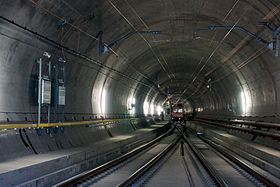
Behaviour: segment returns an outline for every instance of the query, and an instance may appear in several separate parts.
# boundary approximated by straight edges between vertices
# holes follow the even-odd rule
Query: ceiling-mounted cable
[[[163,65],[160,60],[158,56],[156,54],[154,50],[151,45],[143,35],[137,31],[137,30],[134,26],[128,19],[128,18],[124,16],[124,14],[115,6],[116,5],[112,3],[111,0],[108,0],[108,1],[111,5],[120,15],[132,28],[133,29],[135,29],[133,30],[139,34],[139,35],[146,43],[156,58],[158,62],[161,66],[161,67],[170,79],[172,79],[167,70]]]
[[[189,88],[196,80],[206,66],[209,61],[212,57],[222,44],[223,42],[229,35],[238,23],[240,21],[241,17],[240,17],[231,28],[224,36],[217,46],[216,47],[212,52],[204,63],[203,65],[192,81],[190,85],[189,83],[189,86],[182,92],[182,96],[183,95],[187,92]],[[176,101],[178,102],[181,100]],[[191,95],[193,95],[192,93]]]
[[[268,49],[264,47],[260,49],[253,54],[248,58],[238,65],[237,67],[227,74],[223,76],[212,82],[212,84],[214,84],[224,79],[233,73],[237,72],[238,71],[247,65],[258,57],[262,55],[264,53],[268,51]]]
[[[225,16],[222,21],[225,22],[226,20],[232,12],[235,7],[236,7],[240,0],[236,0],[234,4],[233,5],[230,10],[228,10],[227,14]],[[199,66],[205,58],[205,56],[203,56],[200,60],[200,61],[198,65],[192,75],[193,77],[196,71],[197,71]],[[214,41],[217,34],[217,32],[214,32],[214,34],[210,42],[209,48],[210,50],[210,46],[212,46],[213,41]],[[186,92],[187,92],[189,87],[191,86],[189,85],[194,83],[194,81],[190,82],[192,83],[189,83],[187,89],[186,87],[182,93],[183,96]],[[196,75],[194,79],[192,80],[194,80],[195,79],[195,81],[202,70],[200,69],[198,74],[197,72],[197,77]],[[242,17],[240,17],[235,25],[238,23],[241,18]],[[178,102],[181,100],[179,99],[176,101]],[[221,41],[218,44],[219,47]],[[206,66],[204,65],[202,68],[203,68]],[[232,28],[230,31],[231,33]]]
[[[38,32],[32,30],[17,23],[16,23],[12,20],[10,20],[2,16],[0,16],[0,19],[17,27],[35,36],[41,41],[43,41],[48,44],[59,49],[62,49],[66,51],[70,54],[75,56],[79,58],[97,65],[108,70],[116,73],[126,78],[137,82],[141,84],[151,88],[154,89],[153,86],[147,84],[140,81],[135,78],[129,76],[115,69],[108,66],[97,60],[92,57],[84,55],[77,51],[61,44],[53,40],[48,38],[48,37],[38,33]]]
[[[83,30],[74,23],[71,23],[67,21],[64,23],[70,26],[70,27],[75,29],[80,33],[82,33],[91,38],[97,41],[99,41],[99,39],[91,34]],[[61,21],[64,21],[65,19],[57,15],[50,11],[50,10],[38,5],[38,3],[33,0],[28,0],[31,2],[36,6],[40,8],[47,13],[53,16]],[[134,70],[134,71],[142,76],[150,82],[155,85],[155,84],[152,79],[143,73],[138,70],[130,64],[128,62],[128,66]],[[109,45],[103,42],[104,46],[110,50],[112,52],[118,57],[120,57],[120,54],[119,54],[108,46]],[[121,55],[128,60],[129,60],[127,56],[123,53],[121,51]],[[64,1],[62,2],[67,4],[66,5],[72,9],[74,9],[74,8]],[[76,10],[74,11],[80,15],[82,15],[81,13]]]
[[[145,22],[140,16],[137,12],[131,5],[127,0],[125,0],[125,1],[130,8],[133,12],[138,18],[146,28],[146,30],[147,28],[150,32],[151,30],[147,24]],[[160,55],[168,69],[170,68],[166,60],[162,54],[161,50],[158,48],[157,49]],[[174,79],[176,79],[175,75],[173,74],[175,73],[171,74],[172,75]],[[155,37],[152,35],[153,40],[155,40]]]
[[[65,21],[65,19],[53,13],[49,10],[43,7],[38,5],[38,3],[33,0],[28,0],[36,6],[43,10],[49,14],[55,17],[61,21]],[[83,30],[75,25],[70,23],[71,22],[64,22],[71,27],[76,29],[78,31],[84,34],[97,41],[98,41],[98,38],[97,38],[91,34]],[[112,52],[117,56],[119,56],[114,50],[110,49],[108,49]],[[104,44],[107,48],[107,44],[104,43]]]

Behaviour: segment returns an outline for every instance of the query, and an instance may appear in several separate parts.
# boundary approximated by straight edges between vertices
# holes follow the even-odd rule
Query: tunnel
[[[78,186],[247,186],[280,186],[280,116],[279,112],[280,78],[279,37],[280,33],[280,0],[152,0],[85,0],[81,1],[67,0],[0,0],[0,186],[71,186],[79,179]],[[162,151],[165,155],[155,164],[148,165],[151,177],[147,177],[144,173],[138,175],[136,165],[138,156],[132,155],[132,151],[144,152],[147,156],[154,149],[161,153],[160,147],[171,144]],[[179,122],[171,120],[172,108],[179,103],[183,104],[184,120]],[[129,171],[118,165],[113,165],[116,161],[131,164],[131,173],[122,179],[120,173]],[[116,184],[100,180],[109,176],[111,171],[120,180]],[[253,176],[244,182],[242,177],[230,178],[235,171],[237,176]],[[224,171],[219,167],[227,163],[232,166]],[[155,148],[146,148],[149,144]],[[243,164],[235,164],[241,160]],[[108,170],[108,164],[113,167]]]

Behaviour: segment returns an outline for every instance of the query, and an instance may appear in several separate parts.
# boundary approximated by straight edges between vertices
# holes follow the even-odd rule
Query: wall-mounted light
[[[102,89],[101,100],[101,113],[104,114],[106,113],[106,97],[107,93],[106,89]]]
[[[251,95],[250,95],[249,91],[248,91],[244,89],[240,94],[241,101],[241,105],[242,115],[246,115],[250,112],[252,105]]]
[[[144,115],[148,115],[149,111],[149,103],[145,101],[143,105],[143,109]]]
[[[162,111],[163,113],[163,109],[159,104],[157,107],[157,114],[160,115],[161,113]]]
[[[129,99],[128,97],[127,104],[127,108],[130,114],[135,114],[135,109],[136,99],[134,97],[130,97]]]
[[[154,105],[155,104],[150,104],[150,114],[153,115],[154,113],[154,108],[155,110]]]

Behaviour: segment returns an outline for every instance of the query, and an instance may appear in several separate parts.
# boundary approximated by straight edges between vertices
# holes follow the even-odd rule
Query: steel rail
[[[182,136],[185,141],[191,149],[196,157],[197,157],[200,162],[207,171],[209,174],[213,179],[216,184],[220,187],[228,187],[227,183],[225,181],[218,173],[218,172],[204,157],[192,144],[188,139],[184,133],[180,130],[178,129],[182,134]]]
[[[131,175],[129,178],[122,183],[117,185],[117,187],[125,187],[129,186],[135,182],[138,178],[142,176],[150,169],[159,161],[170,151],[171,151],[174,146],[178,143],[181,138],[179,137],[177,137],[172,143],[165,148],[148,162]]]
[[[280,134],[278,133],[269,132],[265,132],[260,130],[252,129],[250,128],[238,127],[231,125],[221,124],[224,122],[217,122],[209,120],[199,119],[194,120],[200,122],[205,123],[210,125],[219,126],[225,128],[241,131],[253,134],[254,135],[258,135],[272,138],[276,140],[280,140]],[[259,127],[256,123],[247,123],[247,125],[249,125]],[[266,126],[261,126],[261,127],[265,128],[269,128]],[[238,124],[242,124],[242,123],[238,122],[239,123],[235,122]],[[229,121],[228,123],[230,123]],[[279,128],[278,126],[277,128]]]
[[[255,121],[245,120],[235,119],[231,120],[215,119],[207,118],[197,117],[197,119],[212,121],[220,122],[224,123],[237,124],[241,124],[253,126],[265,128],[271,128],[280,129],[280,124],[278,123],[274,123],[259,121]]]
[[[137,154],[147,149],[153,145],[161,140],[168,135],[173,131],[175,127],[174,127],[162,135],[161,135],[155,139],[145,144],[140,146],[125,154],[117,158],[112,160],[93,169],[80,174],[73,177],[67,180],[55,185],[57,187],[66,187],[73,186],[88,178],[99,174],[119,164]]]
[[[213,143],[209,141],[205,138],[201,136],[198,136],[200,139],[209,145],[214,149],[230,160],[238,166],[243,169],[251,175],[253,176],[261,182],[267,186],[272,187],[276,187],[280,186],[278,185],[266,177],[261,173],[259,172],[255,169],[247,164],[239,158],[236,157],[231,155],[231,154],[224,150],[224,148],[219,147]]]

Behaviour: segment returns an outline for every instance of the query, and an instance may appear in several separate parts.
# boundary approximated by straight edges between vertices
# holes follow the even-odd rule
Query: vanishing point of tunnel
[[[248,187],[253,186],[280,186],[280,24],[280,0],[0,0],[0,187],[21,186],[27,187],[48,186],[96,186],[100,187],[123,186],[197,187],[214,186]]]

